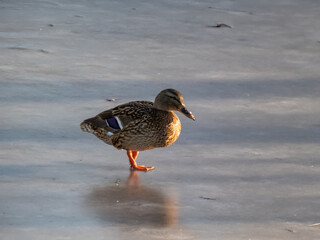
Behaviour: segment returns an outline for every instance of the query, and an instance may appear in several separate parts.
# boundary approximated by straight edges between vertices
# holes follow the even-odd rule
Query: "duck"
[[[92,134],[107,144],[111,145],[120,150],[126,150],[130,165],[131,170],[149,171],[155,168],[151,166],[138,165],[136,162],[139,152],[149,150],[156,148],[166,147],[174,143],[179,137],[181,130],[181,123],[174,111],[178,111],[188,118],[195,120],[194,115],[186,108],[182,94],[177,90],[169,88],[161,91],[155,98],[154,102],[148,101],[133,101],[119,105],[111,109],[106,110],[91,118],[84,120],[80,125],[81,130]]]

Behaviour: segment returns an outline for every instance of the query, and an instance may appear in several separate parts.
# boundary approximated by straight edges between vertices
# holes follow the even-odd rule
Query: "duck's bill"
[[[189,111],[184,107],[180,109],[181,114],[182,113],[187,117],[193,120],[195,120],[195,118],[192,113],[192,112]]]

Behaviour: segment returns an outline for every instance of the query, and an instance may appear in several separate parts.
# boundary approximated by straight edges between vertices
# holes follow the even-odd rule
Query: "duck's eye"
[[[180,99],[175,96],[167,95],[170,99],[172,99],[176,102],[181,105],[181,103]]]

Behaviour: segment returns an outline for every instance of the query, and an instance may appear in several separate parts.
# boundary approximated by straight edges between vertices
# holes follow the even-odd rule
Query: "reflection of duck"
[[[112,145],[117,148],[127,150],[130,164],[133,169],[148,171],[155,167],[138,166],[135,161],[138,155],[139,151],[147,150],[160,147],[165,147],[170,145],[176,141],[180,135],[181,125],[180,121],[173,111],[179,111],[189,118],[195,119],[193,115],[185,107],[181,93],[173,89],[167,89],[160,92],[155,99],[154,103],[147,101],[135,101],[120,105],[114,108],[103,112],[92,118],[84,120],[80,125],[82,130],[93,134],[106,143]]]
[[[90,208],[93,208],[98,217],[104,221],[109,222],[114,222],[119,224],[132,225],[138,225],[145,226],[146,225],[160,227],[166,227],[174,225],[177,219],[177,211],[175,206],[175,202],[173,197],[165,194],[160,190],[140,185],[139,177],[137,171],[132,171],[128,178],[126,185],[123,186],[121,183],[94,190],[90,196],[88,203]]]

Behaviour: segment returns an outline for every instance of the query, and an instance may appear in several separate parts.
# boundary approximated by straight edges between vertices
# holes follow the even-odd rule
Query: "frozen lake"
[[[41,0],[2,0],[0,7],[0,239],[137,239],[141,240],[188,239],[204,240],[219,239],[320,239],[320,200],[320,16],[320,4],[318,0],[242,1],[175,1]],[[195,122],[179,114],[182,125],[182,132],[177,142],[168,148],[141,152],[138,159],[139,164],[155,166],[155,170],[150,172],[130,172],[126,153],[105,144],[93,136],[81,131],[79,125],[81,121],[111,107],[133,100],[152,100],[164,88],[176,88],[183,94],[186,105],[196,116]],[[220,22],[232,27],[214,28]]]

